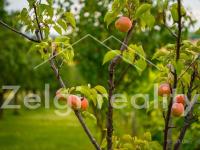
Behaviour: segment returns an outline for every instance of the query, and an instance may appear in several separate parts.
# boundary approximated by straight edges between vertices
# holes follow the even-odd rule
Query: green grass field
[[[91,144],[83,130],[72,112],[71,115],[64,117],[60,117],[55,114],[52,110],[38,110],[36,111],[25,111],[21,112],[19,116],[13,116],[11,112],[8,111],[4,113],[4,117],[3,120],[0,120],[0,150],[92,150],[94,149]],[[89,125],[89,127],[93,129],[92,133],[95,133],[94,126]]]

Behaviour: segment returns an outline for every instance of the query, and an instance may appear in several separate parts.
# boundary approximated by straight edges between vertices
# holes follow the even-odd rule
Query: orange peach
[[[85,98],[83,98],[81,102],[81,109],[84,111],[88,108],[89,104],[87,99]]]
[[[68,104],[71,108],[76,109],[76,110],[81,108],[81,100],[78,96],[74,95],[69,95],[67,99]]]
[[[160,85],[158,89],[158,95],[161,96],[168,95],[166,96],[170,95],[171,91],[170,86],[168,83],[164,83]]]
[[[120,17],[120,18],[116,20],[115,25],[116,29],[117,29],[122,32],[127,32],[131,29],[132,25],[132,24],[131,20],[127,17],[122,17],[124,16]]]
[[[179,116],[183,115],[184,111],[184,107],[182,103],[175,103],[173,104],[171,110],[172,108],[171,112],[172,110],[172,115],[177,117],[181,117]]]
[[[175,97],[175,102],[178,103],[183,103],[181,104],[185,105],[185,99],[186,101],[185,96],[185,95],[180,94]]]

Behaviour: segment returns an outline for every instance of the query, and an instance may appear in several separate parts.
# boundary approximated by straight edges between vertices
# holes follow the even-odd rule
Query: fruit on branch
[[[184,105],[181,103],[175,103],[173,104],[171,110],[172,108],[172,114],[173,116],[180,117],[182,114],[183,116],[184,110]]]
[[[67,96],[66,95],[62,93],[62,89],[60,89],[56,91],[56,98],[59,100],[63,101],[67,100]]]
[[[69,106],[73,109],[77,109],[76,110],[81,108],[81,100],[78,96],[74,95],[69,95],[67,99],[67,102]]]
[[[171,92],[170,85],[167,83],[163,83],[162,85],[161,83],[158,89],[158,95],[161,96],[166,96],[164,95],[169,96]]]
[[[121,18],[120,16],[120,18],[116,20],[115,25],[116,29],[117,29],[122,32],[127,32],[131,29],[132,25],[132,24],[131,20],[127,17],[122,16]]]
[[[88,108],[89,104],[87,99],[86,98],[82,98],[81,103],[81,109],[84,111]]]
[[[185,101],[186,101],[185,95],[181,94],[180,94],[175,97],[175,101],[176,103],[180,103],[184,105],[185,105]]]

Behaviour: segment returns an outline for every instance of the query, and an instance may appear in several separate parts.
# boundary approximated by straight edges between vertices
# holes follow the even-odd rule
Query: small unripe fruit
[[[85,98],[83,98],[81,102],[81,109],[84,111],[88,108],[89,104],[87,99]]]
[[[67,100],[67,99],[66,95],[62,93],[62,89],[60,89],[56,91],[56,97],[58,100],[62,100],[63,101]]]
[[[124,16],[120,17],[117,21],[116,19],[115,25],[116,29],[117,29],[122,32],[127,32],[131,29],[132,25],[132,24],[131,20],[127,17],[122,17]]]
[[[179,94],[181,95],[177,95],[175,98],[175,102],[178,103],[183,103],[181,104],[185,105],[185,95]]]
[[[76,109],[76,110],[81,108],[81,100],[78,96],[74,95],[69,95],[67,99],[68,104],[71,108]]]
[[[168,83],[164,83],[160,85],[158,89],[158,95],[161,96],[168,95],[166,96],[170,95],[171,91],[170,89],[170,85]]]
[[[183,115],[184,111],[184,107],[182,103],[175,103],[173,104],[171,110],[172,108],[172,115],[177,117],[181,117],[179,116]]]

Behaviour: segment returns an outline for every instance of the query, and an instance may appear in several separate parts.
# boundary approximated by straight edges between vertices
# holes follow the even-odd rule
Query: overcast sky
[[[194,31],[194,30],[198,30],[196,29],[200,28],[200,0],[181,0],[183,1],[183,5],[191,12],[192,12],[193,16],[198,22],[195,27],[194,29],[190,29]],[[27,0],[8,0],[10,4],[7,8],[7,10],[21,10],[23,7],[27,7],[28,3],[27,5]]]

